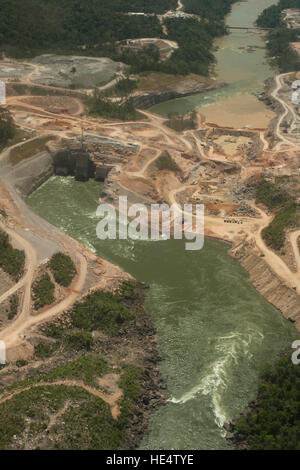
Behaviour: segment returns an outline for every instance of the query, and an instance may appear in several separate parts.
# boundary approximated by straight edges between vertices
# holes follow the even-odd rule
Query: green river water
[[[259,296],[249,282],[247,274],[235,260],[227,255],[227,245],[206,239],[204,250],[197,252],[185,251],[183,242],[174,240],[150,242],[134,241],[99,241],[96,236],[96,211],[101,185],[91,180],[87,183],[75,182],[72,177],[64,178],[56,176],[50,179],[29,197],[29,205],[52,223],[58,226],[99,255],[117,264],[141,281],[149,283],[150,289],[146,305],[157,328],[160,352],[163,358],[160,369],[167,382],[171,400],[154,413],[150,422],[149,432],[142,443],[142,448],[153,449],[229,449],[224,436],[223,423],[239,414],[256,394],[258,372],[265,361],[272,360],[281,349],[289,348],[296,335],[293,325],[283,319],[280,313]],[[241,86],[233,82],[232,91],[243,92],[255,77],[255,88],[271,73],[267,65],[262,65],[263,51],[259,50],[252,54],[243,53],[239,50],[235,65]],[[252,0],[235,5],[228,22],[234,21],[251,23],[262,9],[274,2]],[[235,50],[231,51],[229,45],[237,42],[230,37],[222,40],[218,56],[220,76],[228,70],[227,57],[235,56]],[[244,69],[238,74],[239,67],[242,67],[242,57],[248,65],[249,76]],[[252,70],[259,62],[258,73]],[[203,95],[190,100],[206,99]]]

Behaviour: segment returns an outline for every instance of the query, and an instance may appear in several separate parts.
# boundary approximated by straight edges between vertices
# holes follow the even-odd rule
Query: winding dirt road
[[[0,404],[4,403],[9,400],[20,394],[33,388],[59,386],[61,385],[69,387],[77,387],[83,389],[92,395],[100,398],[110,406],[112,417],[116,420],[120,414],[120,409],[117,403],[121,399],[123,395],[122,391],[118,387],[113,394],[106,394],[95,388],[85,384],[83,381],[75,380],[66,380],[58,380],[51,382],[41,382],[34,384],[18,389],[11,393],[3,396],[0,400]]]

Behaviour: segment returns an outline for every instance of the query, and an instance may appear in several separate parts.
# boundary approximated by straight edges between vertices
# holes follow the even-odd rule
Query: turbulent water
[[[96,236],[96,227],[98,220],[95,214],[102,185],[91,180],[87,183],[78,183],[72,178],[56,177],[51,178],[29,198],[29,204],[40,214],[94,251],[119,265],[138,279],[149,283],[151,287],[146,305],[158,330],[160,353],[164,359],[160,366],[163,375],[167,381],[170,398],[169,403],[154,414],[151,420],[149,433],[142,444],[142,448],[159,449],[228,449],[222,427],[223,423],[241,412],[249,400],[255,397],[258,371],[262,364],[273,357],[284,348],[289,347],[296,333],[291,324],[283,319],[280,313],[259,296],[248,282],[247,273],[227,253],[228,246],[206,239],[204,250],[197,252],[186,252],[181,241],[134,242],[128,241],[99,241]]]
[[[224,437],[223,423],[239,414],[255,395],[258,372],[265,361],[270,361],[282,348],[289,348],[296,334],[293,326],[282,318],[281,314],[256,293],[248,281],[247,273],[227,253],[228,246],[206,239],[204,250],[197,252],[186,252],[181,241],[136,242],[126,241],[99,241],[96,237],[97,218],[95,214],[101,187],[97,182],[77,183],[71,178],[53,177],[34,193],[29,199],[29,203],[35,210],[95,252],[119,265],[138,279],[151,285],[147,305],[158,331],[160,353],[164,359],[160,366],[163,375],[167,381],[170,398],[169,403],[153,414],[148,435],[142,443],[142,448],[159,449],[227,449],[228,445]],[[251,55],[238,47],[251,44],[263,45],[260,36],[235,33],[219,42],[218,67],[220,78],[230,82],[230,86],[221,90],[161,105],[158,109],[168,111],[174,107],[181,111],[237,93],[251,92],[260,89],[265,78],[271,74],[269,67],[263,64],[264,50],[258,49]],[[235,5],[227,23],[234,25],[251,25],[262,9],[272,4],[273,0],[251,0]]]

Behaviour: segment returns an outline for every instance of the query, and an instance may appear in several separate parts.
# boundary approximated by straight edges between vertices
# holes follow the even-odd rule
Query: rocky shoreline
[[[246,243],[236,249],[232,248],[230,254],[240,262],[240,263],[249,274],[249,279],[251,283],[260,295],[261,295],[270,303],[281,312],[285,319],[286,319],[293,323],[298,332],[300,332],[300,307],[299,296],[295,290],[285,285],[285,284],[272,270],[262,257],[255,252],[252,247]]]
[[[137,315],[136,328],[125,330],[121,333],[120,341],[137,345],[144,351],[143,365],[145,372],[142,384],[143,393],[135,405],[134,413],[131,419],[131,424],[126,431],[125,436],[124,449],[129,450],[138,448],[142,440],[148,432],[148,428],[150,417],[156,409],[166,404],[167,400],[167,385],[160,373],[158,364],[161,360],[158,350],[156,331],[150,315],[143,306],[148,288],[144,283],[137,283],[137,296],[135,302],[135,308]],[[118,346],[113,339],[114,347]]]
[[[228,84],[215,80],[211,80],[206,82],[194,79],[181,80],[176,84],[169,85],[161,92],[148,90],[136,92],[132,97],[133,102],[135,107],[139,109],[146,109],[158,104],[171,100],[181,98],[222,88]]]
[[[124,441],[121,446],[128,451],[138,448],[143,438],[147,434],[149,421],[152,414],[157,408],[164,405],[167,400],[167,386],[159,371],[158,364],[161,359],[158,350],[156,331],[150,315],[144,308],[144,303],[147,292],[147,285],[140,283],[135,283],[135,297],[133,303],[129,302],[128,307],[135,315],[136,320],[127,326],[123,327],[118,335],[100,335],[98,348],[100,354],[104,352],[107,358],[117,359],[118,363],[132,363],[143,369],[142,377],[139,381],[141,386],[141,394],[134,406],[125,431]],[[10,167],[8,160],[3,162],[3,171],[6,175],[11,188],[14,192],[19,204],[27,207],[25,200],[28,195],[54,174],[52,157],[47,151],[23,162],[15,167]],[[85,253],[86,257],[92,261],[98,266],[103,266],[107,263],[80,245],[77,241],[73,241],[73,247]],[[15,374],[19,370],[14,368],[2,371],[1,382],[8,385],[11,381],[15,382]],[[93,283],[86,284],[82,298],[88,293],[101,288]],[[119,268],[115,267],[114,277],[117,283],[116,275],[120,274],[120,281],[127,277]],[[40,336],[34,333],[32,337],[28,336],[27,340],[34,345]],[[61,233],[60,237],[66,238],[71,243],[72,239],[67,234]],[[68,312],[52,321],[63,321]],[[41,220],[38,215],[33,214],[32,220]],[[51,225],[42,219],[42,223],[47,227]],[[63,361],[73,358],[67,354]],[[90,276],[93,271],[92,266],[89,270]],[[54,363],[59,359],[53,356]],[[60,230],[53,227],[53,232]]]

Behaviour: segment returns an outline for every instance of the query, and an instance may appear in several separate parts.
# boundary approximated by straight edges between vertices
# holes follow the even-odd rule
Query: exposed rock
[[[259,293],[268,301],[278,309],[280,310],[285,318],[295,323],[296,329],[300,330],[300,304],[298,294],[291,288],[285,285],[283,281],[273,272],[264,259],[259,256],[252,251],[249,246],[245,246],[234,252],[234,254],[241,264],[250,274],[250,281]]]
[[[191,78],[178,80],[178,82],[170,85],[166,87],[164,91],[153,91],[149,90],[141,91],[137,93],[132,97],[135,107],[142,109],[146,109],[157,104],[173,99],[191,95],[215,89],[220,88],[226,85],[224,82],[212,81],[208,83],[199,77],[195,77]]]
[[[77,56],[62,56],[51,54],[44,54],[33,59],[32,64],[41,66],[31,77],[33,82],[44,85],[48,85],[62,87],[69,87],[92,88],[102,83],[108,82],[114,78],[115,74],[124,69],[125,65],[119,62],[115,62],[108,58],[101,58]]]

